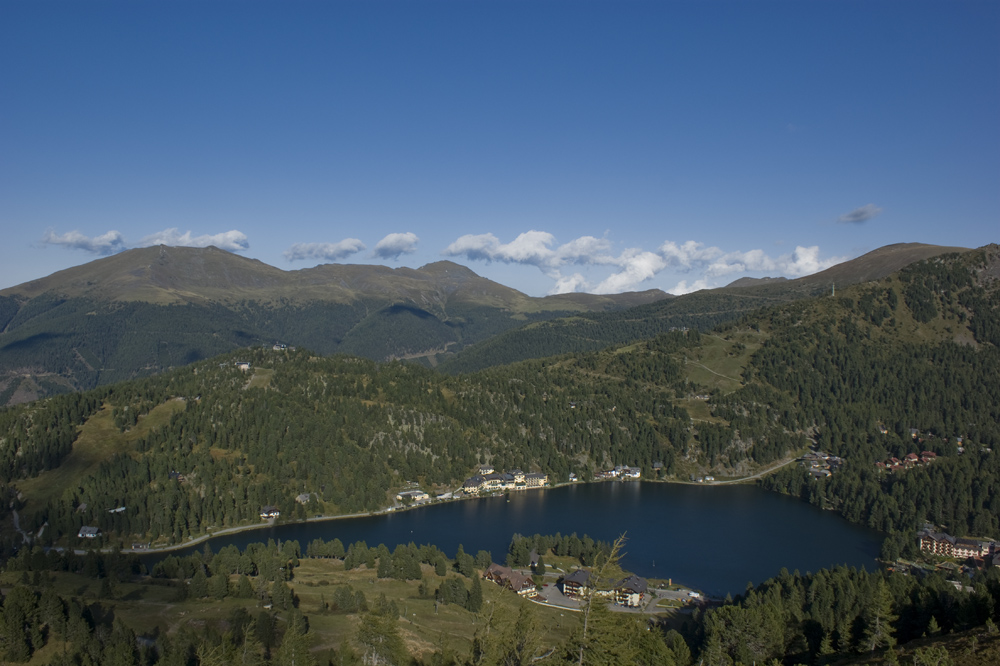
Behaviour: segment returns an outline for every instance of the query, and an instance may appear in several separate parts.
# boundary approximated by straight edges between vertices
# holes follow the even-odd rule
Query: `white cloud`
[[[668,291],[675,295],[682,295],[696,291],[711,288],[711,286],[706,279],[700,279],[695,281],[689,286],[686,279],[681,281],[672,289]]]
[[[504,244],[492,233],[462,236],[445,248],[443,255],[462,256],[469,260],[492,261],[535,266],[556,282],[549,294],[560,294],[586,290],[594,293],[609,294],[632,290],[669,268],[675,273],[696,273],[694,277],[681,281],[672,293],[686,293],[715,286],[713,279],[740,273],[765,273],[775,276],[798,277],[820,271],[844,260],[840,258],[821,259],[818,246],[805,247],[799,246],[791,253],[774,257],[759,249],[726,252],[718,247],[691,240],[684,242],[664,241],[656,251],[629,248],[616,255],[612,254],[610,241],[592,236],[582,236],[558,246],[554,236],[547,232],[532,230],[518,235],[511,243]],[[569,264],[591,267],[591,272],[612,266],[613,272],[593,285],[584,274],[563,275],[562,269]]]
[[[555,286],[549,291],[549,295],[553,295],[573,293],[579,291],[586,291],[588,284],[585,278],[579,273],[574,273],[573,275],[561,277],[557,280]]]
[[[409,232],[404,233],[391,233],[386,236],[376,244],[372,255],[384,259],[397,259],[402,254],[410,254],[416,252],[416,246],[419,240],[416,234]]]
[[[703,243],[691,240],[679,245],[672,241],[665,241],[659,249],[659,253],[667,261],[669,265],[689,270],[694,266],[714,259],[722,255],[723,251],[716,247],[705,247]]]
[[[826,259],[819,259],[819,246],[803,247],[798,245],[792,253],[773,258],[760,249],[743,252],[733,252],[725,254],[708,265],[703,273],[710,277],[719,277],[737,273],[753,272],[774,274],[793,277],[799,277],[821,271],[845,260],[845,257],[833,257]]]
[[[595,287],[594,293],[603,294],[612,294],[631,290],[640,283],[651,278],[668,266],[668,262],[662,257],[656,253],[634,249],[623,252],[615,262],[622,270],[608,277]]]
[[[365,245],[360,239],[348,238],[335,243],[296,243],[282,254],[287,261],[310,260],[319,260],[336,261],[366,249]]]
[[[532,230],[519,234],[511,243],[503,244],[491,233],[462,236],[445,248],[442,253],[448,256],[463,256],[470,260],[494,261],[535,266],[555,279],[561,279],[559,268],[567,264],[615,264],[617,259],[607,254],[611,247],[610,241],[590,236],[583,236],[553,248],[556,243],[555,237],[547,232]]]
[[[869,204],[853,210],[837,218],[839,223],[860,224],[865,222],[875,217],[882,212],[882,209],[874,204]]]
[[[213,246],[232,252],[247,250],[249,246],[247,235],[237,230],[232,230],[212,235],[193,236],[190,231],[180,234],[177,228],[169,228],[145,237],[139,242],[138,247],[146,247],[158,245],[193,247],[204,247]]]
[[[126,248],[122,234],[114,229],[96,237],[88,237],[76,230],[60,234],[56,234],[50,230],[43,235],[42,243],[46,245],[59,245],[70,248],[83,250],[94,254],[109,255]]]

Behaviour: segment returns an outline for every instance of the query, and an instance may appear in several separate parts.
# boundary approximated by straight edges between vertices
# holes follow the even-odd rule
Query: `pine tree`
[[[316,661],[309,649],[308,641],[296,623],[291,623],[286,631],[273,663],[279,666],[316,666]]]
[[[363,663],[373,666],[391,665],[404,663],[408,656],[406,649],[398,630],[398,618],[385,613],[373,611],[362,615],[356,634],[356,638],[363,651]]]
[[[466,603],[466,609],[474,613],[478,613],[483,605],[483,596],[480,578],[478,575],[474,575],[470,588],[470,591]]]
[[[863,647],[870,652],[882,647],[892,647],[895,643],[892,624],[897,618],[893,613],[893,603],[891,593],[885,579],[879,578],[874,591],[864,611],[862,618],[864,624]]]

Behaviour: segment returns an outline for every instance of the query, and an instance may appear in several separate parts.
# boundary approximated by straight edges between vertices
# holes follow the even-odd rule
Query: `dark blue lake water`
[[[782,567],[804,573],[843,564],[874,571],[883,535],[800,501],[748,486],[705,486],[633,482],[606,482],[521,492],[510,496],[456,501],[382,515],[312,523],[294,523],[213,538],[209,543],[216,550],[231,543],[240,546],[269,539],[298,540],[303,548],[314,539],[339,539],[346,545],[363,539],[371,547],[383,542],[392,550],[398,543],[435,544],[452,557],[460,544],[473,555],[480,549],[492,551],[495,561],[503,562],[512,534],[587,534],[596,539],[611,541],[624,532],[627,537],[623,567],[645,577],[668,578],[718,596],[743,592],[748,582],[757,583],[777,575]],[[186,553],[203,548],[202,544],[178,553]]]

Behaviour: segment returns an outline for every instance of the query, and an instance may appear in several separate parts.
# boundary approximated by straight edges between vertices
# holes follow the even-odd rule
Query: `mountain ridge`
[[[963,249],[910,243],[888,246],[812,276],[791,280],[772,280],[673,297],[657,289],[613,295],[573,294],[533,297],[480,276],[467,267],[443,260],[417,268],[329,264],[289,272],[216,248],[154,247],[129,250],[0,291],[0,405],[33,400],[44,395],[83,389],[145,375],[246,346],[281,344],[304,346],[324,355],[340,352],[381,360],[405,358],[459,372],[527,358],[594,349],[651,336],[673,328],[709,328],[757,308],[821,293],[833,282],[841,286],[887,273],[914,260]]]

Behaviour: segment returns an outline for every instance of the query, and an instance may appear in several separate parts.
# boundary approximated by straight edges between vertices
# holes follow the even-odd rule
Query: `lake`
[[[508,500],[502,496],[446,502],[388,514],[310,523],[291,523],[214,538],[209,541],[214,551],[233,543],[242,549],[249,543],[269,540],[298,540],[303,550],[311,540],[339,538],[346,546],[362,539],[371,547],[383,542],[392,550],[398,543],[435,544],[452,557],[461,543],[467,552],[490,551],[497,562],[503,563],[512,534],[583,534],[610,542],[624,532],[627,538],[622,566],[644,577],[668,578],[718,596],[741,593],[749,582],[756,584],[777,575],[782,567],[804,573],[842,564],[874,571],[883,534],[848,522],[834,513],[821,510],[802,501],[745,485],[710,486],[641,482],[603,482],[512,493]],[[186,554],[203,548],[205,543],[173,553]]]

